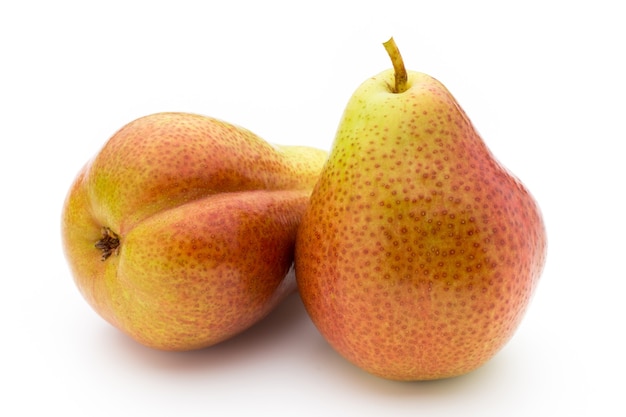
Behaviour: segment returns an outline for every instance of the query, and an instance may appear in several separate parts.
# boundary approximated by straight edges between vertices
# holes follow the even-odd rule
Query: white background
[[[0,132],[1,230],[0,349],[1,415],[23,416],[41,412],[96,416],[203,416],[207,415],[338,416],[624,416],[626,206],[624,202],[626,107],[624,12],[617,1],[526,1],[518,3],[477,1],[344,2],[208,1],[85,2],[57,1],[3,2],[0,8]],[[217,117],[249,128],[271,142],[307,144],[330,150],[337,124],[348,98],[363,80],[391,66],[381,43],[394,35],[409,68],[431,74],[442,81],[458,99],[497,158],[525,182],[542,206],[549,237],[548,263],[533,301],[515,337],[491,362],[467,376],[435,382],[403,383],[382,380],[358,370],[332,351],[311,324],[296,294],[252,330],[213,348],[189,353],[167,353],[150,350],[128,339],[97,316],[82,299],[69,274],[60,245],[59,221],[62,201],[76,172],[120,126],[136,118],[157,111],[188,111]]]

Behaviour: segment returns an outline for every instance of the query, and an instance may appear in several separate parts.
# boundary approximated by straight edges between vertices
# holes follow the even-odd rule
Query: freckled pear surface
[[[282,191],[253,191],[217,195],[211,198],[180,206],[157,214],[141,223],[127,234],[119,259],[117,279],[132,289],[133,303],[123,303],[128,292],[119,292],[112,300],[126,306],[118,319],[125,329],[143,329],[133,336],[145,345],[164,347],[173,350],[201,348],[225,340],[247,328],[264,316],[294,286],[288,281],[282,282],[291,264],[298,216],[307,201],[304,192]]]
[[[514,333],[534,291],[544,263],[546,242],[543,222],[537,204],[521,183],[495,160],[456,101],[440,82],[424,74],[409,71],[408,91],[398,94],[389,91],[395,76],[390,69],[363,83],[348,103],[330,155],[301,223],[296,246],[296,273],[302,299],[314,323],[331,345],[351,362],[369,372],[389,379],[406,380],[438,379],[464,374],[482,365],[496,353]]]
[[[314,148],[273,146],[247,130],[213,118],[185,113],[159,113],[135,120],[116,132],[95,157],[80,172],[67,195],[62,216],[63,247],[75,281],[85,299],[103,318],[144,345],[163,350],[187,350],[207,347],[240,333],[267,315],[284,297],[295,289],[295,282],[288,272],[292,264],[297,227],[327,154]]]
[[[119,225],[118,230],[124,231],[143,219],[161,210],[207,195],[234,191],[264,189],[300,189],[311,188],[316,179],[315,164],[303,164],[301,170],[273,146],[246,129],[215,119],[204,116],[184,113],[162,113],[137,119],[125,126],[112,137],[91,164],[88,185],[92,191],[95,206],[99,207],[109,224]]]

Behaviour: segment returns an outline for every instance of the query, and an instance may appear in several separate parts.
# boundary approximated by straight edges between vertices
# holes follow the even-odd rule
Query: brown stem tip
[[[101,260],[104,261],[114,253],[117,254],[118,249],[120,244],[119,237],[112,231],[107,227],[102,227],[102,238],[96,242],[95,247],[103,252],[102,253]]]

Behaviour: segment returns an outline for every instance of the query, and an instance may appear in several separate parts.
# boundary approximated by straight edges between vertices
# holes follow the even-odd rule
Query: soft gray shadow
[[[481,368],[463,376],[441,380],[431,381],[402,382],[387,380],[371,375],[348,362],[330,347],[320,334],[315,331],[298,294],[293,293],[265,318],[244,332],[226,341],[205,349],[187,352],[165,352],[151,349],[141,345],[112,327],[107,325],[98,344],[103,358],[108,361],[123,362],[124,367],[147,369],[158,373],[162,372],[186,375],[200,375],[222,373],[228,374],[239,371],[247,366],[256,366],[263,357],[270,361],[276,360],[277,352],[295,356],[294,361],[302,361],[307,372],[317,373],[314,379],[329,380],[329,387],[337,385],[390,401],[409,401],[417,398],[428,401],[440,401],[455,398],[468,400],[484,391],[499,392],[506,383],[519,377],[519,363],[524,360],[505,348]]]
[[[104,332],[102,342],[106,345],[101,348],[106,349],[118,359],[124,360],[135,366],[148,367],[158,369],[166,369],[177,372],[205,372],[208,368],[216,370],[226,368],[230,366],[240,366],[247,361],[258,360],[258,356],[268,352],[277,344],[281,343],[301,326],[308,325],[309,319],[297,293],[293,293],[284,300],[267,316],[248,329],[232,338],[208,348],[185,352],[171,352],[161,351],[145,347],[111,326]]]
[[[350,363],[333,350],[321,337],[315,353],[315,360],[324,366],[321,372],[328,373],[327,378],[337,381],[345,380],[345,384],[369,395],[399,399],[405,399],[422,397],[435,400],[439,399],[465,397],[469,398],[481,391],[497,392],[508,382],[519,377],[519,362],[514,353],[510,351],[506,347],[483,366],[467,374],[452,378],[428,381],[396,381],[384,379],[368,373]]]

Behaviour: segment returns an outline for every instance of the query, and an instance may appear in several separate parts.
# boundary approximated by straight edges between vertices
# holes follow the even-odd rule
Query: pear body
[[[402,93],[391,92],[395,74],[390,69],[368,80],[359,87],[346,106],[332,149],[301,222],[296,245],[296,275],[301,297],[312,320],[332,347],[354,364],[375,375],[394,380],[424,380],[445,378],[465,374],[484,364],[510,339],[524,314],[539,279],[546,256],[546,238],[542,217],[536,202],[520,181],[498,163],[450,92],[436,79],[418,72],[408,72],[408,90]]]
[[[67,195],[62,212],[62,242],[76,284],[87,301],[103,318],[144,345],[163,350],[189,350],[207,347],[236,335],[264,317],[288,294],[296,289],[293,274],[287,274],[292,265],[296,230],[314,184],[327,154],[311,147],[284,148],[273,146],[246,129],[209,117],[185,113],[158,113],[135,120],[116,132],[98,153],[78,174]]]

